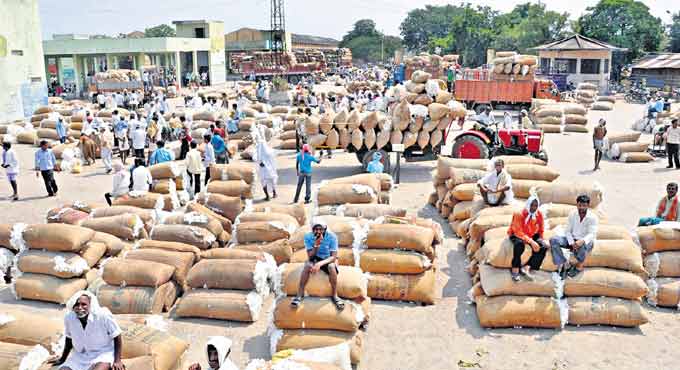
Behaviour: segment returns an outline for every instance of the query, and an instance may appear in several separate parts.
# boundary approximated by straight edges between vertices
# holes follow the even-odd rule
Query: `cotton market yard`
[[[672,349],[680,346],[680,338],[676,334],[680,328],[676,310],[644,307],[650,322],[634,329],[603,326],[567,327],[561,330],[517,328],[511,329],[484,329],[480,327],[475,310],[467,295],[471,285],[464,252],[448,224],[427,201],[433,189],[431,173],[436,166],[436,161],[402,164],[401,183],[392,193],[392,205],[408,208],[409,214],[432,219],[442,224],[446,237],[443,247],[437,248],[436,290],[438,297],[434,305],[426,306],[399,302],[373,301],[370,324],[365,335],[361,369],[453,369],[459,367],[547,369],[671,369],[677,367],[677,355]],[[593,152],[590,134],[547,134],[544,144],[550,157],[549,165],[560,172],[560,181],[597,181],[606,189],[602,208],[609,217],[609,221],[633,229],[639,217],[650,215],[667,182],[677,181],[679,172],[665,169],[665,160],[643,163],[625,163],[603,160],[600,171],[593,173]],[[57,197],[47,198],[41,179],[27,169],[33,160],[34,146],[15,145],[23,167],[19,178],[21,201],[10,203],[6,179],[2,178],[1,223],[44,223],[46,211],[72,201],[103,202],[103,193],[110,188],[110,177],[105,175],[100,160],[95,167],[84,167],[83,174],[57,173],[56,180],[60,189]],[[184,368],[195,361],[204,361],[204,340],[209,335],[225,335],[234,341],[231,358],[242,369],[252,358],[269,358],[269,337],[266,332],[274,300],[270,297],[265,301],[260,319],[252,324],[200,319],[171,319],[165,314],[170,333],[192,344],[184,357]],[[614,110],[607,112],[589,111],[590,126],[600,118],[606,118],[610,133],[629,131],[633,121],[642,115],[643,106],[618,101]],[[360,173],[355,155],[336,150],[332,159],[324,158],[322,164],[315,167],[313,182],[316,186],[320,181]],[[278,156],[279,175],[278,196],[272,203],[287,204],[293,199],[296,177],[293,151],[281,151]],[[0,309],[10,307],[55,317],[63,316],[63,306],[24,300],[16,301],[9,286],[0,289]],[[258,187],[256,202],[264,196]],[[642,141],[652,140],[648,135],[643,135]]]

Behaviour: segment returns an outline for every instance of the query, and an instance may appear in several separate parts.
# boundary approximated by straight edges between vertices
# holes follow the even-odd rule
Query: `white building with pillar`
[[[43,41],[44,58],[48,76],[56,77],[61,87],[72,88],[79,95],[86,93],[92,82],[92,78],[96,73],[112,69],[132,69],[140,71],[161,71],[174,77],[175,85],[182,87],[187,83],[186,77],[190,75],[199,76],[203,72],[207,72],[210,84],[225,83],[226,66],[224,62],[224,38],[220,36],[221,44],[217,43],[209,36],[211,31],[216,34],[216,29],[223,29],[223,22],[194,21],[181,21],[176,23],[179,37],[145,38],[92,38],[80,35],[54,35],[52,40]],[[187,33],[185,22],[190,22],[194,34]],[[196,31],[200,28],[204,28],[205,32]],[[220,54],[222,59],[213,55]]]
[[[602,90],[606,89],[609,83],[612,64],[612,52],[624,52],[628,49],[620,48],[579,34],[575,34],[566,38],[533,48],[538,52],[540,70],[546,74],[567,74],[567,81],[576,84],[583,82],[587,82],[595,84]]]

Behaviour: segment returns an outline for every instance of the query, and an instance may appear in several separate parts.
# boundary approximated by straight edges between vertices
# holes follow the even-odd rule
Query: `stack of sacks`
[[[172,211],[180,207],[181,205],[178,198],[174,197],[170,194],[163,194],[141,191],[132,191],[127,194],[120,197],[115,198],[112,202],[114,206],[129,206],[160,211]]]
[[[285,119],[281,127],[282,131],[279,136],[281,143],[279,149],[287,150],[291,150],[296,149],[296,134],[297,136],[296,123],[297,117],[291,117],[291,120]]]
[[[650,305],[680,309],[680,232],[676,229],[676,225],[671,223],[662,223],[654,226],[636,228],[637,236],[645,256],[645,266],[649,276],[647,283],[649,290],[647,300]]]
[[[576,92],[576,96],[577,102],[587,108],[590,108],[595,101],[595,97],[597,96],[598,92],[598,88],[595,84],[589,83],[579,83]]]
[[[560,133],[562,130],[566,132],[575,132],[588,133],[586,126],[588,122],[586,115],[587,111],[583,106],[572,103],[559,103],[553,102],[553,104],[541,104],[540,108],[536,108],[532,110],[534,121],[545,133]]]
[[[129,365],[142,362],[136,370],[148,369],[151,370],[173,370],[181,367],[182,363],[183,357],[190,344],[163,331],[149,326],[126,321],[119,321],[118,323],[122,330],[121,338],[122,340],[122,352],[121,356],[125,364],[127,369],[132,369]]]
[[[530,55],[519,55],[515,52],[497,52],[496,57],[493,61],[494,66],[493,70],[494,74],[494,78],[500,79],[508,75],[516,77],[521,76],[528,76],[532,77],[535,73],[537,62],[536,56]]]
[[[530,281],[524,279],[519,282],[512,281],[510,271],[514,248],[507,235],[507,227],[493,229],[486,232],[484,244],[475,257],[474,286],[470,292],[471,299],[476,302],[478,316],[483,327],[536,327],[559,328],[566,324],[577,325],[606,325],[632,327],[641,325],[649,321],[638,300],[647,290],[641,277],[646,275],[639,250],[624,227],[600,225],[593,250],[586,259],[584,271],[576,277],[562,281],[556,272],[557,268],[553,263],[549,249],[539,271],[532,272],[534,280]],[[559,230],[546,230],[543,237],[546,242],[553,236],[560,234]],[[522,258],[523,263],[527,263],[531,254],[528,244]],[[572,263],[576,262],[572,256]]]
[[[107,251],[107,245],[94,240],[95,232],[87,228],[64,224],[38,224],[34,225],[14,224],[11,234],[11,243],[15,249],[20,251],[16,260],[12,286],[17,299],[37,300],[64,304],[75,292],[85,289],[96,277],[96,270],[92,269],[97,264]]]
[[[416,70],[429,70],[433,72],[441,72],[458,63],[459,55],[449,54],[442,56],[434,54],[421,53],[416,56],[407,58],[404,60],[406,67],[406,78],[410,78],[409,73]],[[437,77],[443,77],[442,75]]]
[[[116,237],[123,241],[132,242],[142,239],[146,239],[149,236],[144,222],[141,217],[134,213],[129,213],[125,212],[117,215],[97,217],[93,216],[90,218],[81,222],[81,226],[94,230],[98,232],[105,233]],[[95,214],[100,212],[92,212]],[[106,208],[101,209],[106,211]]]
[[[103,218],[117,216],[127,214],[137,215],[142,221],[144,225],[144,229],[148,232],[150,232],[156,222],[158,214],[155,210],[130,206],[108,206],[104,205],[102,206],[98,206],[89,212],[90,217],[94,219],[99,218]]]
[[[373,299],[393,300],[417,302],[423,304],[434,304],[436,296],[435,289],[435,279],[436,273],[433,266],[436,254],[437,240],[434,229],[413,224],[399,223],[377,223],[369,225],[365,246],[360,252],[360,265],[362,270],[370,273],[368,288],[368,295]]]
[[[101,305],[110,309],[113,314],[159,314],[171,308],[178,294],[178,285],[171,280],[175,271],[175,267],[167,264],[145,260],[138,260],[130,258],[117,258],[108,259],[102,268],[102,278],[105,283],[97,287],[96,294]]]
[[[163,194],[167,198],[165,202],[169,201],[174,204],[186,204],[189,199],[189,195],[185,188],[185,184],[189,183],[188,177],[185,171],[182,171],[177,162],[165,162],[148,167],[153,180],[152,189],[153,193]]]
[[[359,217],[359,213],[364,212],[367,218],[378,218],[381,212],[388,212],[383,215],[404,216],[406,210],[389,207],[392,184],[391,176],[387,174],[362,174],[323,181],[319,186],[314,195],[316,214],[323,215],[346,215],[352,217]],[[369,217],[369,214],[375,214],[375,217]]]
[[[628,133],[612,134],[605,137],[605,143],[604,143],[606,154],[609,158],[623,162],[649,162],[654,160],[654,158],[651,154],[647,152],[649,145],[648,143],[643,143],[638,141],[641,135],[640,131],[639,132]]]
[[[50,119],[50,114],[54,112],[54,110],[51,106],[47,105],[49,106],[42,106],[35,109],[32,116],[31,117],[30,121],[32,126],[35,127],[39,127],[41,122],[46,119]]]
[[[88,213],[75,209],[71,207],[66,206],[64,207],[59,207],[49,210],[46,216],[46,223],[61,223],[73,225],[77,226],[90,217]]]
[[[203,226],[195,226],[190,222],[184,222],[175,224],[159,224],[155,225],[149,234],[149,238],[156,241],[181,243],[191,245],[202,250],[219,247],[219,243],[217,238],[213,231]]]
[[[256,178],[255,168],[252,164],[236,163],[218,164],[210,166],[210,180],[207,187],[207,192],[213,194],[217,194],[230,197],[236,197],[244,199],[252,199]]]
[[[7,370],[23,369],[32,370],[42,369],[46,367],[39,367],[51,355],[60,354],[63,346],[63,320],[50,318],[43,314],[30,313],[24,308],[11,308],[6,305],[0,311],[0,369]]]
[[[350,346],[349,356],[352,364],[359,364],[362,355],[363,333],[360,328],[369,321],[371,300],[368,296],[368,278],[358,267],[338,266],[337,295],[344,300],[345,306],[343,310],[338,310],[331,298],[332,292],[327,273],[311,274],[305,289],[305,298],[298,307],[291,306],[291,301],[298,293],[300,279],[305,263],[295,263],[280,266],[274,278],[274,286],[277,294],[270,331],[270,343],[272,354],[286,349],[308,349],[332,346],[343,344]]]
[[[234,258],[222,258],[218,253],[208,254],[190,270],[187,279],[188,289],[178,303],[175,312],[176,317],[196,317],[247,322],[254,322],[258,320],[263,300],[269,292],[268,281],[275,270],[275,264],[271,256],[255,252],[243,253]]]
[[[605,111],[609,111],[613,110],[616,99],[614,96],[601,96],[597,95],[594,103],[591,108],[593,110]]]
[[[219,244],[219,246],[225,246],[231,239],[230,231],[225,230],[223,224],[217,219],[201,212],[191,211],[184,213],[173,213],[161,216],[159,220],[159,224],[174,225],[188,225],[203,228],[210,232],[215,238]]]
[[[564,114],[563,118],[564,122],[564,126],[563,130],[567,132],[588,133],[587,125],[588,121],[586,109],[582,106],[578,104],[570,103],[560,103],[560,106]]]
[[[19,252],[19,249],[14,247],[12,241],[13,224],[0,224],[0,286],[4,285],[7,282],[9,282],[11,275],[11,270],[14,264],[15,254]]]
[[[273,256],[278,264],[289,262],[293,252],[289,244],[289,240],[300,225],[298,221],[295,217],[285,213],[267,212],[255,212],[248,210],[239,215],[234,225],[231,248],[236,249],[265,252]]]

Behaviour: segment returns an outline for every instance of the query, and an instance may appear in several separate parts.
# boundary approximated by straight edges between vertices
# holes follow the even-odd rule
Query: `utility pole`
[[[274,63],[277,67],[283,64],[283,54],[286,50],[286,34],[284,4],[284,0],[271,0],[271,49]]]

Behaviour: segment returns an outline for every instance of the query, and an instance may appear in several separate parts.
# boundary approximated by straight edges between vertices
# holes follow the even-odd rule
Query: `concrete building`
[[[632,77],[637,80],[645,78],[647,86],[658,88],[660,89],[669,88],[673,89],[680,88],[680,53],[650,53],[634,63],[632,67]]]
[[[576,34],[569,37],[533,48],[538,52],[540,69],[543,74],[552,75],[558,74],[565,75],[568,82],[576,84],[583,82],[588,82],[598,85],[601,89],[605,89],[609,83],[612,61],[612,53],[626,51],[626,49],[616,47],[606,43],[580,35]]]
[[[267,30],[260,30],[244,27],[229,33],[225,35],[225,47],[227,51],[262,51],[269,50],[271,45],[271,32]],[[337,49],[339,45],[340,41],[331,38],[298,34],[286,32],[286,51],[292,51],[298,49],[315,49],[324,50]]]
[[[208,21],[176,21],[177,37],[147,38],[93,38],[80,35],[55,35],[53,40],[43,41],[43,47],[48,74],[56,78],[59,84],[67,89],[71,88],[79,95],[86,92],[95,74],[110,69],[134,69],[140,71],[158,72],[167,81],[176,81],[176,85],[183,86],[187,83],[185,76],[192,74],[199,75],[203,72],[208,72],[211,85],[225,82],[226,68],[224,54],[223,23]]]
[[[331,38],[308,35],[296,34],[291,34],[292,46],[293,49],[310,49],[329,50],[333,50],[339,48],[340,41]]]
[[[0,5],[0,123],[29,117],[37,106],[47,104],[47,93],[45,71],[43,56],[40,20],[38,8],[38,0],[1,0]]]

